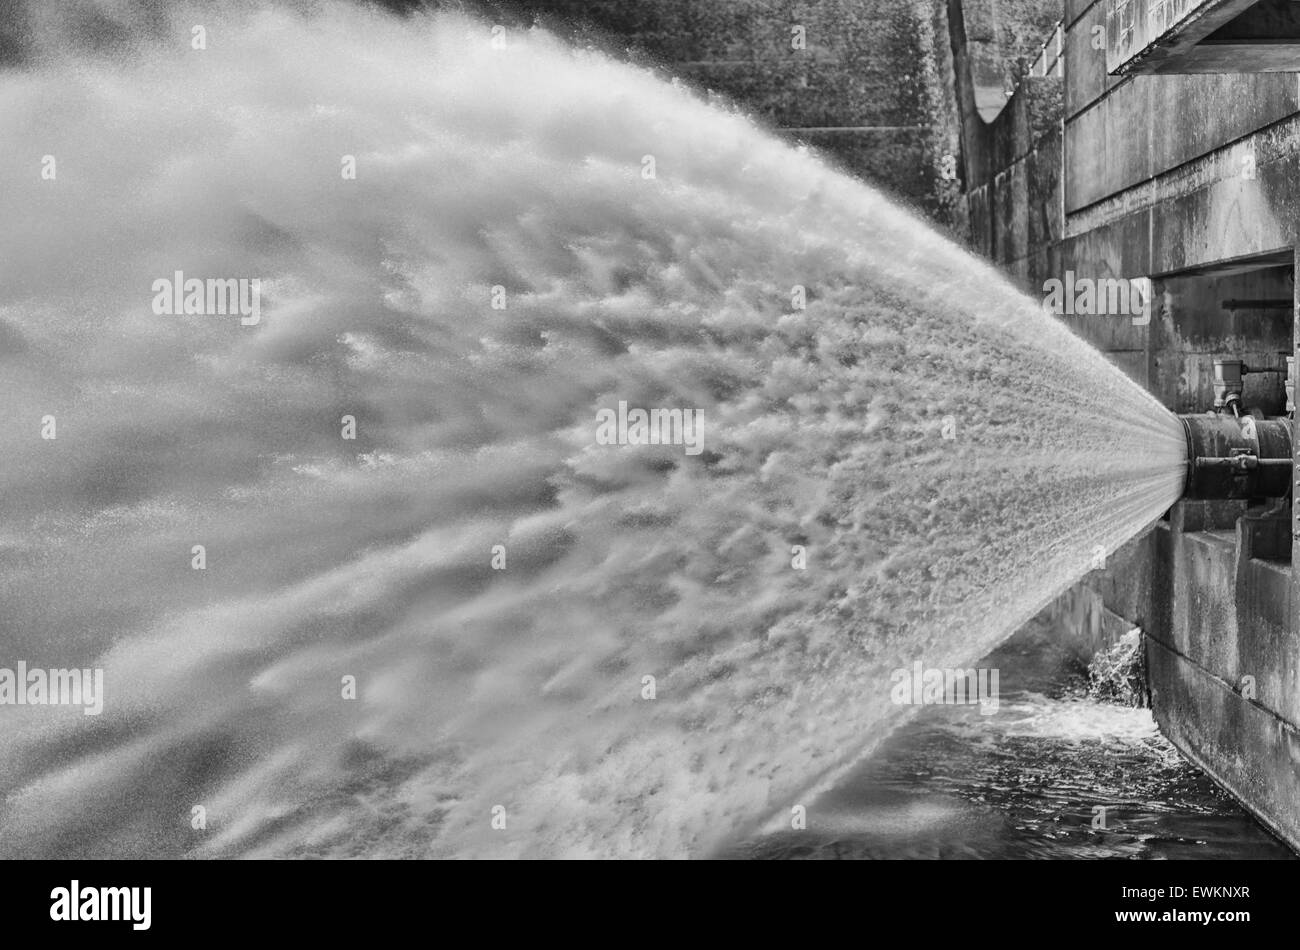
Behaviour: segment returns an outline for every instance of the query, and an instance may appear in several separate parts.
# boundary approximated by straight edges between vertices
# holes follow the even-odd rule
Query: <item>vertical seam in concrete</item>
[[[1146,126],[1147,156],[1144,180],[1151,181],[1156,177],[1155,168],[1155,152],[1153,128],[1154,127],[1153,116],[1154,109],[1152,84],[1149,80],[1144,85],[1147,90],[1145,110],[1147,119]]]
[[[1155,165],[1153,123],[1153,84],[1149,81],[1144,84],[1147,91],[1146,104],[1147,128],[1146,126],[1147,156],[1146,177],[1148,181],[1153,180]],[[1155,205],[1147,208],[1148,228],[1147,271],[1148,275],[1156,271],[1154,238],[1155,220]],[[1150,323],[1148,323],[1147,330],[1148,351],[1147,370],[1147,390],[1153,393],[1155,352],[1150,341],[1152,334]]]
[[[1155,283],[1150,280],[1150,275],[1154,270],[1154,215],[1152,209],[1148,209],[1148,255],[1146,267],[1146,275],[1148,279],[1148,320],[1145,330],[1147,352],[1145,361],[1147,390],[1158,398],[1158,375],[1155,368],[1157,345],[1157,327],[1162,318],[1163,308],[1157,309],[1156,302]]]
[[[1296,506],[1295,489],[1297,482],[1297,473],[1300,473],[1300,445],[1296,445],[1296,425],[1293,419],[1291,426],[1293,447],[1292,502],[1293,511],[1292,534],[1292,565],[1300,564],[1300,524],[1300,507]],[[1300,357],[1300,319],[1296,318],[1300,310],[1300,288],[1295,285],[1295,275],[1300,272],[1300,247],[1296,240],[1297,236],[1293,230],[1292,236],[1293,242],[1293,356]],[[1297,583],[1300,583],[1300,572],[1294,572],[1291,587],[1291,602],[1292,616],[1295,617],[1295,603],[1297,596]],[[1299,358],[1296,365],[1300,365]]]
[[[1155,339],[1155,327],[1158,317],[1155,311],[1154,284],[1151,284],[1149,291],[1151,298],[1148,302],[1150,316],[1146,327],[1147,351],[1146,368],[1147,376],[1146,389],[1158,397],[1156,392],[1158,376],[1155,369],[1156,352]],[[1154,240],[1155,210],[1154,204],[1146,210],[1148,221],[1148,243],[1146,267],[1146,276],[1156,272]],[[1149,144],[1152,137],[1148,136]]]

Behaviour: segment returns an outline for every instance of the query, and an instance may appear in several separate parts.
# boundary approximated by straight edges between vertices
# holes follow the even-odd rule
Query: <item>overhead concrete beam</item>
[[[1292,0],[1106,0],[1107,71],[1113,75],[1215,73],[1300,72],[1300,4]]]

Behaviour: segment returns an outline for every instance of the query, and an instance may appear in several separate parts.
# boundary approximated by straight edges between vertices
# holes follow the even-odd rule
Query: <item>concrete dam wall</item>
[[[1143,0],[1066,0],[1063,23],[1046,48],[1059,50],[1060,67],[1031,70],[995,121],[965,136],[971,244],[1009,271],[1028,292],[1052,303],[1067,323],[1176,413],[1223,412],[1218,365],[1245,365],[1241,404],[1261,419],[1294,417],[1285,385],[1288,359],[1296,354],[1295,256],[1300,225],[1300,77],[1300,31],[1293,4],[1195,1],[1171,9]],[[1102,645],[1136,624],[1145,631],[1152,706],[1163,733],[1289,845],[1300,850],[1300,631],[1296,630],[1293,515],[1290,497],[1178,502],[1164,521],[1090,575],[1054,609],[1076,635]],[[1143,306],[1129,309],[1113,288],[1132,291]]]

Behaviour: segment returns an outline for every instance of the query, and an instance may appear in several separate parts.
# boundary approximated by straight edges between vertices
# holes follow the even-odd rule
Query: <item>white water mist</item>
[[[0,229],[1,563],[7,650],[36,664],[104,668],[103,715],[0,707],[0,852],[12,855],[705,855],[751,824],[791,810],[808,788],[851,761],[891,714],[889,671],[921,660],[942,668],[969,664],[1169,506],[1181,490],[1178,424],[1149,396],[985,266],[867,187],[683,87],[536,32],[511,34],[498,50],[488,24],[457,17],[407,19],[326,4],[307,17],[237,6],[227,17],[177,6],[127,24],[132,41],[70,53],[56,13],[35,31],[33,55],[0,86],[6,228]],[[260,280],[260,322],[244,327],[237,315],[153,312],[151,282],[173,275]],[[671,444],[597,443],[596,417],[620,405],[698,412],[702,451]],[[192,49],[191,24],[206,25],[207,50]],[[39,175],[44,154],[58,159],[55,179]],[[57,419],[57,438],[41,439],[43,417]]]

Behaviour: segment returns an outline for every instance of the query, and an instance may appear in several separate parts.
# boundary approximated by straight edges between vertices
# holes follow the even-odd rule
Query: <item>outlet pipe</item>
[[[1197,415],[1179,415],[1187,439],[1187,476],[1183,497],[1194,500],[1283,498],[1290,494],[1292,477],[1292,421],[1284,418],[1259,418],[1249,415],[1236,416],[1225,413],[1206,413]]]

